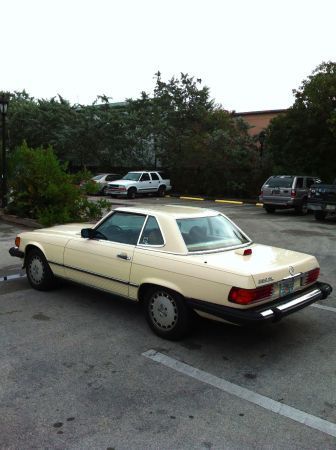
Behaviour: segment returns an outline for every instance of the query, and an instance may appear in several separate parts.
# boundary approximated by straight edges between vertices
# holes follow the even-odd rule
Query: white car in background
[[[160,171],[133,171],[127,173],[123,178],[109,183],[105,191],[107,195],[116,196],[126,196],[129,198],[134,199],[139,194],[148,194],[150,193],[158,195],[160,197],[164,197],[166,193],[171,190],[171,186],[170,179],[164,177],[163,173]]]
[[[112,173],[100,173],[102,174],[98,174],[91,178],[90,182],[91,181],[95,183],[97,187],[97,191],[94,193],[100,195],[104,195],[107,193],[105,192],[109,182],[122,178],[120,174]],[[82,187],[84,186],[86,182],[81,182],[80,185]]]

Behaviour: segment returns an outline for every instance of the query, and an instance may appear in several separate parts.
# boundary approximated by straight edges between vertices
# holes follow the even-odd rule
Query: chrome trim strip
[[[78,281],[72,278],[65,277],[61,275],[57,275],[57,278],[60,278],[72,281],[73,282],[82,286],[83,285],[97,290],[111,294],[111,293],[116,296],[118,297],[122,297],[129,300],[138,302],[137,301],[139,300],[119,293],[111,292],[110,290],[99,287],[95,285],[84,282],[79,283]]]
[[[304,302],[309,300],[321,293],[320,289],[313,289],[315,290],[309,292],[306,294],[284,304],[276,307],[274,308],[280,311],[283,311]]]
[[[274,315],[273,311],[270,309],[267,310],[262,312],[261,315],[266,318],[267,317]]]
[[[71,266],[69,266],[51,261],[48,260],[48,263],[51,264],[55,265],[68,269],[76,271],[90,275],[105,279],[111,281],[117,282],[122,284],[127,285],[134,287],[139,287],[139,285],[112,277],[110,277],[93,272],[87,271],[83,269],[78,268]]]
[[[288,276],[279,281],[279,283],[284,280],[293,279],[295,279],[300,277],[304,274],[301,272],[299,273],[292,275],[294,276],[290,275]]]

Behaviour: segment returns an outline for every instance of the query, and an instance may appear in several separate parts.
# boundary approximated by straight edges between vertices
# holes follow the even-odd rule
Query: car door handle
[[[128,260],[128,261],[131,260],[131,256],[130,258],[126,253],[119,253],[121,254],[117,254],[117,257],[121,259]]]

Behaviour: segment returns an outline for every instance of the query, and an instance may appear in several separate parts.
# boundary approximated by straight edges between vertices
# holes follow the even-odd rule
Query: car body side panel
[[[53,273],[58,276],[64,276],[63,258],[64,252],[64,248],[66,244],[69,240],[69,236],[52,235],[48,235],[45,233],[34,232],[30,233],[25,233],[21,239],[20,250],[26,253],[27,246],[33,246],[39,249],[43,253],[47,260]]]
[[[227,297],[232,285],[237,285],[249,289],[256,287],[252,277],[222,271],[207,267],[205,263],[193,262],[192,260],[182,256],[151,251],[144,249],[136,248],[134,254],[130,277],[131,285],[142,285],[147,283],[160,285],[174,290],[187,298],[196,298],[202,300],[220,304],[227,302]],[[130,296],[135,299],[137,294],[137,289],[130,289]]]
[[[119,295],[128,296],[129,283],[131,263],[133,258],[134,246],[102,240],[74,238],[67,243],[64,253],[65,276],[75,281],[115,293]],[[117,255],[125,255],[126,259],[121,258]]]

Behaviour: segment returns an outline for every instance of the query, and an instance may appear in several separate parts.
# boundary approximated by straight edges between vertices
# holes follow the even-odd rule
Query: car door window
[[[118,177],[117,175],[113,175],[111,174],[106,177],[106,181],[113,181],[117,179]]]
[[[150,179],[150,177],[148,173],[143,173],[140,179],[140,181],[149,181]]]
[[[101,224],[95,229],[96,237],[99,239],[105,239],[110,241],[133,245],[136,245],[146,217],[147,216],[138,214],[119,212],[115,212],[110,216]]]
[[[297,178],[296,182],[296,186],[294,186],[298,189],[299,189],[303,188],[303,179],[304,178],[301,177]]]
[[[155,173],[151,173],[151,176],[152,180],[159,180],[159,178],[157,174]]]
[[[153,246],[160,245],[164,245],[164,240],[156,218],[152,216],[149,216],[147,221],[140,239],[139,244],[144,245],[155,245]]]

